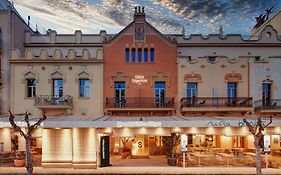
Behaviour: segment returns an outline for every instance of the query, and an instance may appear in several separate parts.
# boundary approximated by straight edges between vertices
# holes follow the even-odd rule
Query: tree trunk
[[[31,136],[27,136],[25,139],[26,143],[26,165],[27,175],[31,175],[33,174],[33,170],[32,159],[30,149],[31,140]]]
[[[257,175],[262,175],[261,162],[261,155],[259,141],[260,143],[260,138],[258,137],[255,138],[255,141],[254,145],[255,143],[256,155],[256,169]]]

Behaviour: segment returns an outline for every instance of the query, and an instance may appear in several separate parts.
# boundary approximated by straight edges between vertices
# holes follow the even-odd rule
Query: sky
[[[134,6],[142,6],[145,8],[146,18],[148,22],[161,32],[165,34],[180,34],[184,30],[186,35],[195,34],[202,34],[204,35],[218,33],[221,25],[225,34],[240,34],[244,36],[250,35],[252,29],[256,22],[254,18],[261,14],[265,14],[265,10],[272,8],[273,14],[281,9],[281,0],[12,0],[15,7],[26,21],[28,14],[31,18],[31,27],[35,29],[36,24],[40,33],[44,33],[49,29],[55,30],[59,33],[72,34],[77,30],[81,30],[85,34],[96,34],[105,29],[109,33],[114,34],[119,32],[133,20]]]

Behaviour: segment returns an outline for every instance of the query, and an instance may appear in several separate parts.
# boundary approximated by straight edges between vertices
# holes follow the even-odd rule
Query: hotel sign
[[[132,78],[132,83],[134,83],[140,85],[144,83],[147,83],[149,81],[143,77],[145,76],[143,75],[135,75],[133,79]]]
[[[228,121],[223,120],[221,121],[209,121],[207,124],[207,126],[218,127],[233,127],[231,126],[238,127],[245,127],[246,125],[246,123],[242,121]],[[250,121],[248,122],[252,125],[250,126],[257,126],[257,122],[255,121]],[[266,122],[262,121],[262,125],[265,125],[265,123]]]
[[[129,121],[123,122],[121,121],[117,121],[117,128],[128,127],[161,127],[162,125],[162,123],[161,122],[149,121]]]

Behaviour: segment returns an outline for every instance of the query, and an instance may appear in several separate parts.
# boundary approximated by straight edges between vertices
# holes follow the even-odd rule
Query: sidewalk
[[[255,175],[257,170],[253,167],[190,167],[186,168],[178,167],[148,167],[150,166],[144,167],[117,167],[111,166],[113,167],[107,167],[95,169],[83,169],[61,168],[50,168],[34,167],[34,174],[171,174],[169,175],[176,174],[192,174],[196,175],[211,174],[217,175],[218,174],[229,174],[233,175],[248,174]],[[25,168],[7,167],[0,167],[0,174],[25,174]],[[263,169],[263,175],[269,175],[267,174],[276,175],[281,174],[281,169],[275,169],[269,168],[267,169]]]

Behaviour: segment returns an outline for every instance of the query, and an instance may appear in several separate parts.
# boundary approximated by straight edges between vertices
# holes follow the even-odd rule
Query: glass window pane
[[[130,61],[130,52],[129,48],[126,48],[125,52],[126,62],[127,63],[131,62]]]
[[[148,62],[148,49],[146,47],[144,50],[144,62]]]
[[[142,49],[140,47],[138,50],[138,62],[142,62]]]
[[[154,48],[150,49],[150,62],[154,62],[154,49],[152,49]]]
[[[36,80],[34,79],[28,79],[27,82],[27,97],[35,97],[36,95]]]
[[[136,62],[136,51],[134,47],[132,50],[132,62]]]
[[[89,80],[85,79],[80,79],[80,97],[89,97]]]

